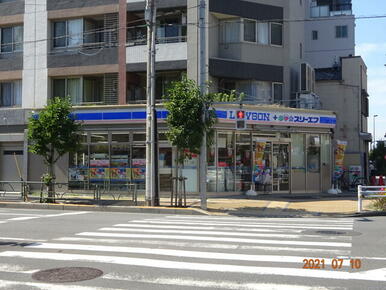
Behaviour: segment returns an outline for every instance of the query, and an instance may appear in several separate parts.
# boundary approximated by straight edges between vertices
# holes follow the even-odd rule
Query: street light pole
[[[376,142],[375,129],[375,118],[379,116],[375,114],[374,116],[373,114],[373,144],[372,149],[374,150],[376,146]]]

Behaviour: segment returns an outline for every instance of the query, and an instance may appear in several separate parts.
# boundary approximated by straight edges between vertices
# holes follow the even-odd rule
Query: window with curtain
[[[239,43],[240,41],[240,23],[241,19],[228,19],[226,20],[221,20],[220,23],[220,29],[221,43]]]
[[[23,26],[11,26],[13,27],[8,27],[0,28],[0,53],[9,53],[22,51],[23,45]]]
[[[67,45],[70,47],[75,47],[79,46],[84,43],[83,42],[83,19],[73,19],[75,20],[70,20],[67,22],[68,30],[68,41]]]
[[[256,21],[254,20],[245,19],[243,20],[244,36],[244,41],[251,42],[256,42]]]
[[[261,23],[257,23],[257,30],[258,42],[259,44],[268,45],[269,43],[269,25],[268,23],[260,22]]]
[[[271,44],[274,45],[282,46],[283,44],[283,33],[282,28],[283,30],[283,25],[279,23],[271,23]]]
[[[17,81],[5,82],[0,83],[0,107],[7,107],[20,106],[21,104],[21,88],[22,90],[21,84],[21,80],[15,80]]]
[[[103,76],[94,76],[96,77],[72,78],[53,79],[53,97],[69,97],[73,105],[81,105],[85,103],[99,103],[103,101],[103,94],[104,83]]]
[[[282,104],[281,103],[283,99],[283,84],[281,83],[273,83],[273,91],[274,103],[278,104]]]

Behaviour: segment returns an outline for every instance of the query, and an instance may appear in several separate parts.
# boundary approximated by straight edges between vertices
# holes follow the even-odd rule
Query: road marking
[[[253,223],[255,224],[232,223],[222,222],[224,223],[218,222],[201,222],[199,221],[195,222],[189,221],[191,222],[181,221],[169,221],[161,220],[157,221],[151,220],[136,220],[132,222],[138,223],[153,224],[177,224],[196,225],[227,226],[243,227],[252,228],[281,228],[300,229],[298,228],[305,229],[321,229],[326,230],[324,229],[343,230],[352,230],[352,227],[334,226],[308,226],[303,224],[295,225],[286,225],[270,224],[266,224],[260,223],[262,224]]]
[[[39,217],[30,217],[26,216],[28,217],[19,217],[7,219],[7,221],[22,221],[36,219],[41,218]]]
[[[89,238],[67,237],[63,237],[55,239],[55,241],[74,242],[79,242],[117,244],[128,243],[133,244],[137,243],[151,245],[158,245],[174,247],[188,247],[197,248],[220,249],[232,249],[251,250],[278,251],[290,251],[310,253],[328,253],[332,255],[349,256],[351,252],[350,250],[339,250],[328,248],[316,248],[282,247],[275,246],[271,247],[233,244],[207,243],[181,242],[153,240],[146,240],[124,239],[105,239]]]
[[[171,239],[184,240],[198,240],[205,241],[228,242],[242,243],[263,244],[269,244],[292,245],[314,246],[337,247],[351,247],[351,243],[335,242],[323,242],[301,241],[272,240],[267,240],[235,238],[211,237],[203,236],[195,236],[167,235],[143,234],[133,234],[111,233],[89,232],[82,232],[75,235],[82,236],[112,237],[133,238]]]
[[[229,290],[259,290],[263,289],[274,290],[280,290],[284,289],[289,290],[319,290],[336,289],[340,288],[331,287],[327,288],[319,286],[308,286],[300,285],[282,284],[260,283],[237,283],[229,281],[222,281],[220,282],[208,280],[198,280],[183,278],[183,279],[163,277],[159,277],[152,279],[137,275],[133,276],[128,275],[122,276],[112,273],[104,276],[103,279],[114,280],[119,280],[123,281],[144,283],[160,285],[172,285],[202,288],[231,289]]]
[[[264,237],[283,238],[296,239],[305,238],[326,239],[324,238],[331,239],[331,238],[338,239],[347,239],[351,240],[351,236],[334,236],[310,235],[287,234],[267,233],[268,234],[262,233],[253,233],[237,232],[215,231],[202,231],[204,230],[197,231],[189,230],[151,229],[145,229],[133,228],[135,229],[127,228],[120,228],[105,227],[97,230],[104,231],[131,232],[154,233],[159,233],[182,234],[204,235],[227,236],[252,237]]]
[[[287,222],[311,222],[313,223],[318,222],[327,223],[325,222],[336,223],[349,223],[354,221],[354,219],[339,219],[317,218],[263,218],[265,217],[259,218],[236,217],[231,217],[223,216],[225,217],[207,216],[194,216],[194,219],[209,220],[225,220],[248,221],[255,221],[257,220],[263,222],[267,221],[272,222],[282,221]],[[193,216],[185,215],[172,215],[170,216],[166,216],[167,219],[184,219],[191,220]]]
[[[78,244],[67,244],[45,243],[40,244],[24,246],[26,248],[51,249],[72,250],[107,252],[116,252],[140,254],[183,257],[190,258],[212,259],[219,260],[245,261],[264,262],[289,263],[303,263],[304,257],[298,256],[267,255],[258,255],[238,254],[219,252],[205,252],[181,250],[162,249],[152,248],[127,247],[109,246],[102,246]],[[332,263],[332,258],[324,258],[326,266]],[[350,266],[350,261],[345,259],[343,262],[343,266]],[[315,257],[315,258],[323,259],[323,257]],[[306,257],[308,258],[313,259],[313,257]]]
[[[386,268],[360,272],[349,272],[325,270],[312,271],[308,269],[273,267],[261,267],[220,264],[200,263],[193,263],[154,259],[134,258],[110,256],[102,256],[88,255],[41,252],[27,252],[7,251],[0,253],[1,257],[16,257],[32,259],[39,259],[61,261],[72,261],[89,262],[106,263],[133,266],[156,268],[184,270],[214,272],[251,274],[258,275],[275,275],[297,277],[318,278],[344,280],[360,280],[386,282]]]
[[[0,215],[4,215],[15,216],[36,216],[41,217],[45,215],[31,214],[26,214],[12,213],[4,212],[0,212]]]
[[[38,289],[49,290],[66,290],[71,289],[88,290],[92,290],[107,289],[105,288],[95,287],[91,287],[76,285],[68,285],[70,284],[62,285],[56,284],[52,285],[43,283],[27,282],[21,281],[19,282],[7,280],[0,280],[0,288],[12,287],[17,288],[12,286],[24,286],[33,287]],[[109,287],[108,289],[114,289]]]
[[[0,272],[12,273],[16,273],[31,274],[40,270],[25,270],[27,269],[23,267],[18,265],[4,264],[0,264]]]
[[[30,239],[22,238],[6,237],[0,237],[0,240],[6,240],[19,241],[40,242],[44,242],[48,240],[38,239]]]
[[[59,217],[64,216],[79,215],[88,214],[91,212],[82,211],[84,212],[72,212],[57,214],[44,215],[44,217]]]
[[[131,224],[117,224],[113,226],[116,227],[121,227],[142,228],[153,228],[155,227],[165,229],[187,229],[208,230],[220,230],[218,229],[225,230],[235,231],[260,232],[271,232],[278,233],[285,232],[298,233],[302,232],[302,230],[290,229],[265,229],[267,228],[261,229],[236,229],[232,227],[226,227],[204,226],[192,226],[180,225],[182,226],[174,225],[156,225],[158,226],[143,224],[135,224],[129,223]]]

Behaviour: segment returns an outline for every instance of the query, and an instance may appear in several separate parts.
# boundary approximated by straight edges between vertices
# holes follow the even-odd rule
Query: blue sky
[[[366,63],[368,70],[368,90],[370,97],[370,107],[369,128],[369,132],[373,133],[373,115],[379,115],[376,119],[376,140],[385,139],[386,127],[386,39],[386,17],[379,19],[374,19],[356,20],[356,54],[362,56]],[[386,15],[386,0],[353,0],[353,9],[356,16],[382,15]]]

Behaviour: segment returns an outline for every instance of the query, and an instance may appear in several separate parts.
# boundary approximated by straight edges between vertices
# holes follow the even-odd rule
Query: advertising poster
[[[335,167],[334,174],[335,178],[338,178],[343,174],[344,170],[344,161],[345,151],[347,146],[347,142],[345,141],[341,141],[337,140],[337,146],[335,152]]]
[[[90,177],[91,181],[102,181],[109,178],[109,173],[107,168],[90,168]]]
[[[144,180],[145,178],[146,172],[146,168],[131,168],[132,180]]]
[[[126,181],[127,179],[127,175],[126,168],[111,168],[111,180],[114,181]]]
[[[254,175],[254,182],[257,183],[263,183],[265,166],[266,166],[264,158],[265,151],[267,143],[266,141],[258,141],[254,143],[257,146],[255,146]]]

